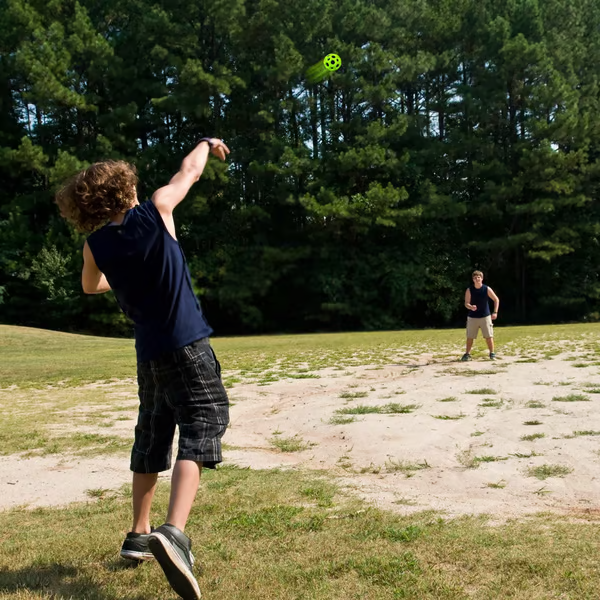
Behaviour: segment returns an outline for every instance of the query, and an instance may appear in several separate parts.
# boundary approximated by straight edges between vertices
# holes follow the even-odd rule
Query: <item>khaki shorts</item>
[[[487,316],[482,318],[477,318],[467,317],[467,329],[466,333],[468,339],[477,339],[479,329],[481,329],[483,338],[493,338],[493,325],[491,316]]]

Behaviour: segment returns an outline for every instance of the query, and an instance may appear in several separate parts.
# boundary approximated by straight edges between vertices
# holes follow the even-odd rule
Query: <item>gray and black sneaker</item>
[[[199,587],[192,571],[194,560],[191,550],[191,540],[179,529],[169,524],[164,524],[152,532],[149,536],[148,543],[150,550],[159,563],[174,591],[185,600],[198,600],[202,597]]]
[[[149,534],[144,534],[129,532],[124,541],[120,552],[120,556],[125,559],[136,561],[141,561],[152,560],[154,557],[149,548],[148,543]]]
[[[489,356],[490,360],[495,360],[496,358],[496,354],[494,352],[490,352]]]
[[[471,355],[468,353],[466,353],[462,356],[461,361],[463,361],[463,362],[472,360]]]

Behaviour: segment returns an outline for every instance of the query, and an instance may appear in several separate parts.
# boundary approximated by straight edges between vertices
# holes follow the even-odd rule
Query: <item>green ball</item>
[[[340,57],[336,54],[328,54],[323,61],[325,68],[329,71],[334,71],[338,70],[341,66],[342,62]]]

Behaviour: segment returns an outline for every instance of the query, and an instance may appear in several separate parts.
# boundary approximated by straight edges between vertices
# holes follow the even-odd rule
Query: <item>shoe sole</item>
[[[154,559],[154,555],[150,552],[122,551],[124,552],[120,552],[120,556],[126,560],[141,561],[148,561]]]
[[[202,596],[197,582],[193,574],[174,549],[168,539],[162,533],[157,532],[152,534],[148,541],[149,548],[161,567],[169,583],[175,592],[184,600],[199,600]]]

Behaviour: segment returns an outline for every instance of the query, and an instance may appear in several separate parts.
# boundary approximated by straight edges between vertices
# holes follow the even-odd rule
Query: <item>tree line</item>
[[[54,191],[70,174],[99,159],[125,159],[137,165],[141,200],[166,183],[201,136],[221,136],[233,151],[226,165],[211,159],[202,178],[175,213],[178,235],[189,262],[194,284],[213,327],[220,334],[346,330],[458,325],[464,323],[463,293],[477,267],[502,299],[501,319],[505,324],[600,319],[598,186],[600,181],[600,4],[595,0],[265,0],[0,0],[0,318],[1,322],[115,335],[129,335],[132,327],[121,314],[112,295],[84,296],[80,284],[83,238],[63,222],[53,202]],[[342,58],[342,68],[321,83],[307,83],[306,70],[332,51]]]

